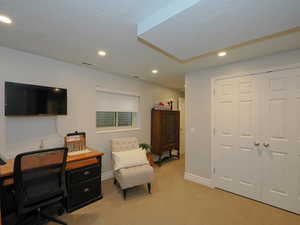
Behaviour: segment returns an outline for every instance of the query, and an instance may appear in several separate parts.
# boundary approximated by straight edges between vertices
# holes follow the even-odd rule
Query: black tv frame
[[[63,88],[53,87],[47,86],[43,86],[30,84],[20,83],[5,81],[5,116],[14,117],[22,117],[26,116],[30,117],[37,116],[60,116],[67,115],[68,111],[68,106],[67,108],[68,102],[68,94],[67,89]],[[60,90],[64,91],[65,95],[64,104],[65,105],[64,107],[65,109],[63,113],[23,113],[25,114],[9,113],[7,112],[8,102],[7,95],[8,97],[8,91],[7,89],[9,85],[12,85],[17,87],[32,88],[30,89],[37,88],[35,89],[53,90]]]

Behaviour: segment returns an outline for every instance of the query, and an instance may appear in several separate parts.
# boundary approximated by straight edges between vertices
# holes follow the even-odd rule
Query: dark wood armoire
[[[165,152],[169,152],[170,158],[172,155],[172,150],[178,150],[177,158],[179,159],[180,153],[179,145],[180,135],[180,111],[174,111],[158,110],[152,109],[151,116],[151,147],[152,145],[151,152],[159,156],[159,161],[161,161],[162,154]]]

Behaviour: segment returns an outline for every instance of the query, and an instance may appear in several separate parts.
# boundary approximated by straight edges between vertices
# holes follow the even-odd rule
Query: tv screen
[[[42,115],[67,115],[67,90],[61,88],[40,86],[24,84],[9,82],[5,82],[5,116],[19,116]]]

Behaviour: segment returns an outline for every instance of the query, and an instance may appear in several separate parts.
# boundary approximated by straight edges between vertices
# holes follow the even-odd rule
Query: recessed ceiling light
[[[223,51],[224,52],[220,52],[219,51],[218,56],[222,57],[227,55],[227,52]]]
[[[98,50],[98,55],[102,56],[106,56],[106,52],[101,50],[99,52]]]
[[[12,21],[9,17],[2,15],[0,15],[0,22],[8,24],[11,24],[12,22]]]
[[[152,70],[153,75],[154,74],[157,74],[158,72],[158,70]]]

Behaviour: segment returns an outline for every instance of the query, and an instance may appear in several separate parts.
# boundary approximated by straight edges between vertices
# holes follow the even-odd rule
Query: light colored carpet
[[[69,225],[300,225],[300,216],[245,198],[219,190],[208,188],[204,186],[187,181],[183,179],[184,171],[184,159],[163,164],[160,168],[155,167],[155,180],[153,183],[153,188],[152,195],[148,195],[145,187],[141,186],[128,191],[127,200],[123,200],[121,191],[113,184],[113,180],[103,181],[103,190],[104,198],[84,208],[62,217]]]

